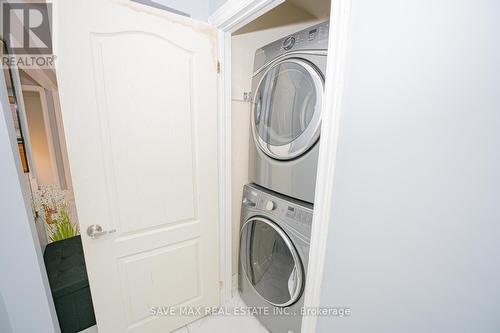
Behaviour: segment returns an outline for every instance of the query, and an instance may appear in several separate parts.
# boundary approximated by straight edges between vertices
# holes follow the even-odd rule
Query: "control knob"
[[[270,200],[266,203],[266,210],[271,211],[275,209],[276,207],[276,203],[274,201]]]
[[[282,45],[284,50],[290,50],[294,45],[296,41],[295,37],[291,36],[290,36],[286,38],[285,38]]]

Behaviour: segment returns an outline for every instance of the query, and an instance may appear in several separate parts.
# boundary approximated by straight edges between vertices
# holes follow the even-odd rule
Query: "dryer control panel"
[[[328,50],[329,21],[326,21],[303,30],[294,33],[260,48],[256,51],[254,59],[254,72],[260,68],[265,64],[279,56],[291,52],[299,52],[303,50],[311,51],[314,50]]]
[[[281,51],[288,51],[294,49],[316,49],[321,47],[325,47],[328,43],[328,32],[329,26],[328,22],[326,22],[295,33],[284,38],[281,42]]]

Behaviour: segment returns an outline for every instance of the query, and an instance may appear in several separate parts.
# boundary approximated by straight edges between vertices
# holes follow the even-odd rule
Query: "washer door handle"
[[[256,202],[252,201],[247,198],[244,198],[242,203],[247,207],[256,207]]]

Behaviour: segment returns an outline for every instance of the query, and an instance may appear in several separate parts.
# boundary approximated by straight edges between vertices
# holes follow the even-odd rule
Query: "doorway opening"
[[[304,305],[309,257],[316,178],[319,152],[322,109],[325,98],[326,65],[328,54],[330,0],[292,1],[284,2],[231,33],[229,39],[231,76],[224,79],[229,82],[231,94],[230,105],[231,128],[230,132],[231,150],[231,196],[230,200],[232,289],[235,296],[242,299],[247,306],[265,307],[294,312]],[[301,330],[302,316],[289,317],[277,316],[255,316],[271,332],[282,329],[297,332]]]
[[[60,326],[62,332],[78,332],[95,325],[95,318],[88,281],[72,184],[66,148],[57,81],[54,69],[4,68],[3,72],[7,89],[9,106],[14,126],[24,177],[24,185],[29,198],[38,238]],[[1,40],[1,54],[9,55],[9,46]]]

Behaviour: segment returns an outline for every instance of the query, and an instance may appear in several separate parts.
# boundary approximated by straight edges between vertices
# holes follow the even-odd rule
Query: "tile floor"
[[[267,329],[253,316],[206,316],[180,329],[173,332],[174,333],[210,333],[214,332],[221,333],[232,333],[236,332],[241,333],[269,333]],[[228,308],[233,308],[236,306],[246,307],[238,294],[225,306]]]
[[[97,326],[93,326],[91,327],[90,327],[84,330],[79,332],[80,333],[98,333]]]
[[[253,316],[206,316],[192,323],[171,333],[211,333],[215,332],[220,333],[232,333],[236,332],[241,333],[269,333],[267,329]],[[238,293],[226,306],[228,308],[233,308],[236,306],[245,306]],[[91,327],[79,333],[98,333],[96,326]]]

